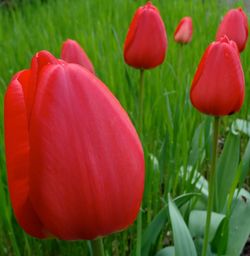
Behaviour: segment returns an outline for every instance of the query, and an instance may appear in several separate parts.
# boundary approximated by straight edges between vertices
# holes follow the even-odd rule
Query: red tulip
[[[234,41],[231,41],[225,36],[219,40],[209,45],[204,54],[197,69],[192,85],[190,95],[193,106],[203,113],[216,116],[230,115],[240,110],[244,99],[244,76],[237,47]]]
[[[167,46],[167,38],[164,24],[159,13],[158,9],[149,2],[144,6],[139,8],[136,12],[130,25],[128,33],[126,39],[124,47],[124,59],[127,64],[136,68],[143,69],[148,69],[153,68],[161,64],[164,60],[166,52]]]
[[[134,221],[138,212],[142,198],[144,183],[144,160],[142,147],[137,134],[128,116],[119,103],[104,84],[84,68],[76,64],[71,64],[55,59],[49,52],[43,51],[36,54],[32,60],[31,68],[17,73],[13,78],[6,92],[4,107],[5,138],[8,182],[11,199],[15,215],[19,223],[30,235],[40,238],[55,236],[65,240],[78,239],[91,239],[124,229]]]
[[[93,65],[85,52],[77,42],[73,40],[69,39],[65,41],[62,46],[61,57],[64,60],[69,63],[75,63],[80,65],[84,67],[94,74],[95,74],[94,68]]]
[[[216,40],[219,40],[222,36],[227,35],[227,37],[231,40],[235,41],[237,45],[240,52],[242,52],[245,48],[248,37],[248,19],[246,15],[242,9],[238,8],[239,9],[231,9],[224,17],[218,29],[216,36]]]
[[[192,39],[193,28],[192,23],[192,18],[190,17],[186,17],[182,18],[176,29],[174,33],[174,40],[178,43],[183,43],[181,44],[189,43]]]

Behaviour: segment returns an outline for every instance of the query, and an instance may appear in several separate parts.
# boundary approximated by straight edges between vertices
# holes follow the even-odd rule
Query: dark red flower
[[[157,8],[149,2],[144,6],[140,7],[136,12],[130,25],[129,29],[124,46],[124,59],[127,64],[136,68],[143,69],[148,69],[153,68],[161,64],[164,60],[166,52],[167,46],[167,37],[165,27],[159,12]]]
[[[33,57],[30,69],[19,72],[12,79],[5,95],[4,110],[5,139],[8,182],[11,200],[17,220],[26,232],[33,236],[40,238],[55,236],[65,240],[86,239],[91,239],[124,229],[134,221],[139,210],[142,198],[144,183],[144,161],[143,150],[137,134],[128,116],[119,103],[104,84],[91,73],[81,66],[76,64],[71,64],[58,60],[46,51],[41,51]]]
[[[181,43],[185,44],[190,42],[192,39],[193,30],[192,19],[191,17],[185,17],[183,18],[182,18],[176,29],[174,33],[174,39],[177,43]]]
[[[244,76],[237,47],[234,41],[231,41],[225,36],[218,41],[212,43],[206,50],[201,60],[192,83],[190,95],[191,101],[194,107],[198,109],[199,111],[210,115],[219,116],[228,115],[233,113],[239,111],[243,103],[244,97]]]
[[[239,9],[231,9],[224,17],[219,27],[218,28],[216,36],[216,40],[219,40],[222,36],[226,35],[229,39],[235,41],[237,45],[240,52],[242,52],[245,48],[248,37],[248,19],[246,15],[242,9],[238,8]]]
[[[70,63],[75,63],[81,65],[87,69],[94,74],[95,74],[94,68],[93,65],[85,52],[77,42],[73,40],[69,39],[63,43],[61,53],[61,58],[67,62]]]

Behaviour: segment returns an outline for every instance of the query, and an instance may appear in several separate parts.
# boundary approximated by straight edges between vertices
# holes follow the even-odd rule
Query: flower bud
[[[211,43],[206,50],[201,60],[192,83],[190,95],[193,106],[201,112],[209,115],[220,116],[233,114],[235,112],[239,111],[243,103],[244,97],[244,86],[245,88],[244,76],[237,47],[234,41],[231,41],[225,36],[218,41]]]
[[[157,8],[149,2],[144,6],[140,7],[136,12],[130,25],[129,29],[124,46],[124,58],[126,63],[131,66],[135,68],[144,69],[148,69],[153,68],[161,64],[164,60],[166,52],[167,46],[167,37],[164,24]]]

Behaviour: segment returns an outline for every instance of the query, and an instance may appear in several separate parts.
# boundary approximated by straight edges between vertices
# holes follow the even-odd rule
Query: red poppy
[[[222,36],[226,35],[229,39],[235,41],[237,45],[240,52],[242,52],[245,48],[248,37],[248,19],[246,15],[242,9],[238,8],[239,9],[231,9],[224,17],[218,29],[216,36],[216,40],[219,40]]]
[[[159,12],[157,8],[149,2],[144,6],[140,7],[136,12],[130,25],[129,29],[124,46],[124,58],[126,63],[131,66],[136,68],[143,69],[148,69],[153,68],[161,64],[164,60],[166,52],[167,46],[167,37],[165,27]]]
[[[231,41],[225,36],[218,41],[212,43],[206,50],[201,60],[192,83],[190,95],[193,106],[203,113],[216,116],[220,116],[232,114],[235,112],[239,111],[243,103],[244,97],[244,76],[237,47],[234,41]]]
[[[100,80],[80,65],[59,61],[46,51],[41,51],[33,57],[30,69],[19,72],[12,79],[5,95],[4,110],[5,139],[8,182],[12,204],[17,220],[26,232],[41,239],[52,235],[64,240],[91,239],[124,229],[134,221],[139,210],[142,198],[144,183],[144,161],[143,150],[137,134],[128,116],[117,100]]]
[[[94,74],[95,74],[94,68],[93,65],[85,52],[77,42],[73,40],[69,39],[63,43],[61,53],[61,58],[67,62],[70,63],[75,63],[81,65],[87,69]]]

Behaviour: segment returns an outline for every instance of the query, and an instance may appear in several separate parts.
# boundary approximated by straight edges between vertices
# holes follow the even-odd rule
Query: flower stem
[[[143,111],[144,103],[143,105],[144,101],[144,69],[140,69],[140,73],[139,90],[139,119],[138,117],[139,122],[138,131],[140,136],[142,137],[143,123]]]
[[[91,240],[91,243],[93,252],[93,256],[105,256],[104,251],[103,241],[102,238],[98,238],[94,240]]]
[[[213,132],[213,148],[212,153],[211,170],[209,180],[209,184],[208,203],[207,210],[206,225],[204,237],[204,242],[202,252],[202,256],[206,256],[209,238],[209,231],[210,227],[211,217],[213,206],[213,202],[215,183],[216,166],[217,154],[217,146],[219,134],[219,117],[215,117],[214,119]]]
[[[136,256],[141,256],[141,238],[142,238],[141,234],[142,230],[142,215],[141,208],[138,214],[137,221],[137,233],[136,248]]]
[[[139,109],[138,114],[139,112],[138,120],[139,124],[138,125],[138,131],[141,138],[142,140],[143,122],[143,109],[144,91],[144,71],[142,68],[140,71],[139,91]],[[142,231],[142,213],[140,208],[137,219],[137,231],[136,250],[136,256],[141,256],[141,249]]]

